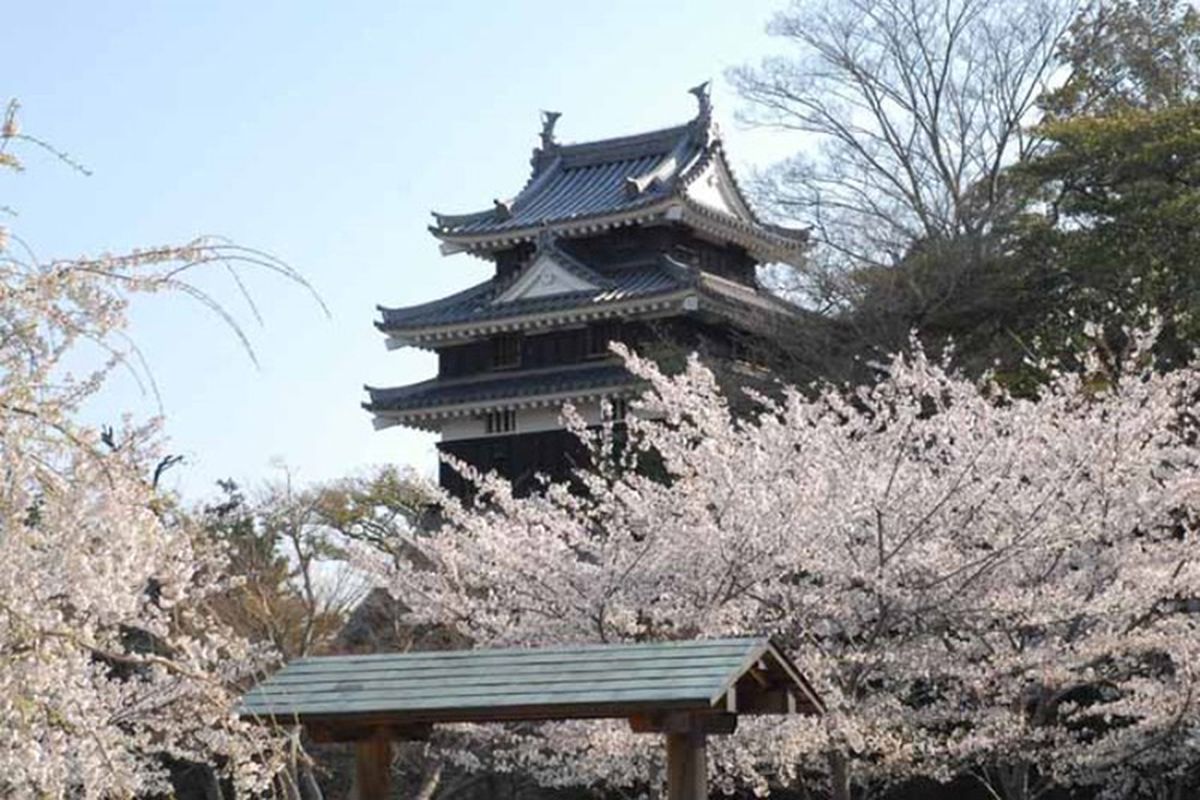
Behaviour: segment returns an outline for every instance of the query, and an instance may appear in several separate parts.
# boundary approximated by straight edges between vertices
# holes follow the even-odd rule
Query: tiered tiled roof
[[[447,252],[470,251],[485,255],[518,242],[534,240],[541,229],[550,228],[564,235],[584,235],[622,226],[657,221],[680,221],[721,240],[738,243],[762,262],[797,261],[807,240],[806,231],[765,224],[755,215],[732,175],[712,119],[706,84],[692,90],[699,100],[699,114],[686,124],[648,133],[579,144],[559,144],[552,133],[558,114],[547,114],[541,146],[533,152],[532,173],[523,189],[510,201],[496,200],[488,210],[462,215],[434,214],[436,224],[430,227]]]
[[[498,332],[528,330],[611,317],[644,318],[684,313],[715,313],[740,322],[739,327],[754,330],[799,313],[797,308],[781,299],[750,286],[700,270],[661,254],[651,263],[624,267],[594,277],[592,287],[500,302],[503,296],[525,273],[505,279],[494,278],[455,294],[428,303],[402,308],[380,308],[382,320],[376,323],[393,348],[406,346],[437,347]],[[536,254],[526,270],[537,263]],[[553,247],[556,258],[562,251]]]
[[[483,408],[529,408],[611,396],[631,391],[640,384],[620,363],[607,360],[544,369],[486,373],[455,379],[437,378],[406,386],[391,388],[366,387],[370,398],[364,407],[375,414],[376,427],[386,427],[398,423],[435,429],[438,419],[476,414]]]
[[[801,313],[796,307],[756,287],[751,276],[755,262],[799,261],[806,243],[806,232],[765,224],[750,208],[730,170],[713,123],[706,85],[692,90],[700,103],[697,116],[683,125],[643,134],[572,145],[558,144],[553,133],[558,114],[547,114],[529,181],[516,197],[479,213],[454,216],[437,214],[433,230],[447,253],[466,251],[489,258],[508,250],[492,278],[446,298],[403,308],[380,308],[382,319],[376,323],[392,347],[414,346],[438,349],[511,331],[545,332],[608,318],[627,320],[691,317],[769,336],[776,325]],[[640,385],[620,364],[609,358],[536,369],[497,370],[391,388],[370,388],[367,407],[379,428],[398,423],[437,431],[448,418],[478,415],[483,411],[557,405],[628,394]],[[636,246],[616,257],[596,245],[624,237],[594,236],[612,228],[679,225],[661,237],[629,237]],[[652,243],[639,252],[640,242],[676,241],[684,242],[678,250]],[[590,236],[590,244],[563,241]],[[584,264],[572,252],[586,254]]]
[[[609,278],[601,288],[518,300],[502,304],[493,303],[496,295],[505,288],[506,281],[489,280],[451,296],[416,306],[395,309],[381,308],[382,319],[376,326],[401,344],[450,339],[460,335],[470,335],[478,331],[514,329],[524,327],[519,321],[534,315],[552,315],[557,312],[570,311],[573,318],[593,312],[594,317],[629,311],[630,303],[637,305],[686,288],[685,277],[664,264],[623,269]]]

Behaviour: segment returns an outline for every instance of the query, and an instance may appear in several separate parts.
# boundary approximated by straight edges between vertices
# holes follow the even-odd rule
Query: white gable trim
[[[497,304],[567,293],[599,290],[600,287],[574,274],[547,253],[538,254],[534,261],[513,284],[492,301]]]
[[[722,187],[720,177],[714,163],[707,166],[698,177],[688,185],[686,191],[688,196],[695,201],[706,206],[733,216],[739,216],[726,197]]]
[[[731,179],[719,157],[714,159],[687,185],[686,194],[693,201],[746,222],[754,222]]]

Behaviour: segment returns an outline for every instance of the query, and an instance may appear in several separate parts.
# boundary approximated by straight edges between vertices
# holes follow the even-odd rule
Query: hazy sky
[[[362,384],[396,385],[433,376],[434,356],[414,350],[387,352],[373,323],[376,304],[405,305],[443,296],[487,277],[489,264],[465,255],[442,257],[426,227],[430,211],[471,212],[516,192],[525,180],[542,108],[564,112],[557,131],[565,142],[675,125],[695,113],[688,87],[712,77],[716,110],[736,165],[744,171],[772,160],[791,146],[776,135],[741,131],[732,120],[739,103],[722,80],[723,70],[783,47],[764,34],[765,22],[786,0],[716,0],[572,2],[203,2],[26,2],[6,8],[7,95],[21,100],[23,129],[69,151],[95,173],[90,178],[28,151],[26,173],[4,177],[1,200],[21,213],[8,223],[46,259],[181,241],[215,233],[281,256],[312,282],[332,311],[329,319],[302,290],[277,278],[252,272],[244,275],[265,319],[260,328],[228,279],[215,272],[202,281],[242,320],[262,365],[256,369],[231,333],[210,312],[183,298],[148,298],[135,307],[133,332],[159,383],[173,449],[188,459],[172,479],[190,498],[205,496],[215,479],[227,476],[251,483],[271,475],[273,461],[285,461],[302,480],[330,479],[381,462],[407,463],[430,475],[436,466],[433,436],[397,427],[376,433],[362,408]],[[90,412],[99,420],[157,413],[156,401],[122,378]]]

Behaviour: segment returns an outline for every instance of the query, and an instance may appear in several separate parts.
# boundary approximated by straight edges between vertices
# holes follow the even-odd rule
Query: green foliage
[[[1041,97],[1037,106],[1043,117],[1024,131],[1037,144],[1001,172],[996,181],[964,192],[985,191],[995,199],[991,225],[985,230],[916,238],[892,264],[852,269],[841,285],[849,303],[829,323],[844,345],[836,351],[802,340],[796,348],[833,353],[822,375],[837,380],[860,377],[850,363],[863,364],[906,346],[913,330],[934,350],[953,342],[957,363],[972,374],[994,368],[1002,381],[1018,392],[1032,392],[1043,376],[1031,363],[1041,356],[1067,355],[1087,346],[1084,321],[1101,323],[1106,345],[1120,351],[1124,326],[1146,324],[1152,315],[1164,324],[1156,352],[1165,367],[1178,363],[1200,343],[1200,166],[1200,12],[1184,0],[1115,0],[1091,3],[1077,16],[1057,49],[1061,84]]]
[[[356,541],[385,552],[408,540],[430,512],[430,489],[409,472],[386,465],[365,475],[297,488],[287,476],[248,497],[234,481],[219,481],[220,498],[203,510],[204,525],[213,537],[227,548],[237,585],[216,602],[221,617],[251,641],[268,642],[286,659],[337,649],[339,634],[367,591],[358,573],[349,565],[349,550]]]
[[[383,548],[395,542],[398,530],[419,530],[426,522],[432,510],[433,496],[430,487],[417,479],[411,472],[390,465],[379,468],[366,476],[342,479],[322,486],[316,497],[316,509],[323,522],[346,538]]]
[[[341,625],[338,614],[326,614],[306,602],[296,569],[285,554],[279,528],[262,524],[271,511],[269,504],[250,502],[235,482],[227,480],[218,482],[221,493],[220,499],[203,510],[203,520],[208,533],[228,551],[230,572],[236,579],[234,586],[211,602],[218,615],[249,641],[269,643],[285,660],[307,653],[314,642],[323,640]]]
[[[1019,166],[1016,171],[1037,189],[1031,196],[1031,213],[1025,218],[1017,259],[1047,265],[1052,289],[1044,300],[1044,332],[1077,333],[1076,319],[1102,320],[1109,329],[1143,321],[1146,313],[1155,313],[1165,323],[1158,354],[1170,365],[1184,358],[1200,341],[1200,205],[1200,104],[1191,102],[1154,110],[1128,108],[1105,116],[1073,118],[1044,124],[1043,133],[1054,146],[1044,155]]]
[[[1200,89],[1200,12],[1186,0],[1108,0],[1092,3],[1078,16],[1060,50],[1060,62],[1070,70],[1069,77],[1060,88],[1042,98],[1042,106],[1053,119],[1105,115],[1125,109],[1159,109],[1195,100]]]
[[[1019,374],[1022,361],[1032,354],[1031,317],[1045,295],[1047,276],[1038,264],[1011,258],[1011,224],[986,234],[918,244],[894,268],[863,270],[852,277],[860,288],[859,298],[848,320],[864,344],[862,358],[878,358],[907,347],[912,333],[916,331],[932,351],[953,347],[956,365],[974,374],[995,367],[1012,378]]]

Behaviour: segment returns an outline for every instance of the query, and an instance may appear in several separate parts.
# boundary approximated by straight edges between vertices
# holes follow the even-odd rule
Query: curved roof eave
[[[496,231],[461,233],[434,231],[440,240],[454,246],[454,252],[465,251],[478,254],[512,246],[519,243],[534,241],[541,232],[548,230],[565,237],[573,237],[651,221],[681,221],[678,216],[685,209],[723,228],[736,230],[738,235],[726,237],[762,257],[764,261],[789,260],[807,247],[809,239],[808,229],[791,229],[748,222],[725,212],[706,206],[679,193],[673,193],[639,207],[618,212],[546,221],[542,224]]]

